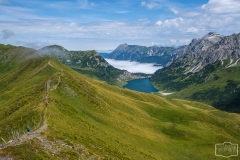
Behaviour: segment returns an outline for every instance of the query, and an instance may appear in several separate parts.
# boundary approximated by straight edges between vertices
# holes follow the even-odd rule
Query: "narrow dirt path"
[[[13,139],[2,145],[0,145],[0,149],[2,149],[6,148],[10,146],[14,146],[19,145],[25,141],[28,141],[34,138],[42,139],[44,137],[40,135],[42,134],[40,133],[43,133],[47,128],[47,124],[46,117],[48,101],[49,96],[48,91],[50,88],[50,84],[49,80],[47,80],[46,85],[46,91],[45,96],[43,100],[46,104],[45,109],[44,107],[44,112],[40,121],[42,121],[40,122],[44,124],[39,128],[31,132],[29,133],[31,134],[26,133],[19,137],[17,137],[14,139]]]
[[[9,141],[1,147],[0,148],[1,149],[2,149],[6,148],[10,146],[14,146],[19,145],[26,141],[28,141],[34,138],[42,139],[44,137],[40,134],[42,133],[46,130],[47,126],[47,122],[45,120],[44,123],[41,127],[36,130],[32,132],[29,133],[31,134],[27,134],[27,133],[23,135],[19,138],[15,139]]]
[[[49,92],[47,91],[51,90],[51,80],[47,80],[45,85],[46,89],[46,92],[43,99],[43,103],[47,103],[44,106],[44,112],[40,121],[43,125],[38,128],[38,129],[34,130],[29,134],[26,133],[19,137],[19,138],[8,141],[6,144],[0,145],[0,150],[4,149],[8,147],[20,145],[24,142],[30,143],[34,142],[37,143],[40,148],[49,155],[53,157],[55,159],[59,159],[61,156],[61,159],[69,159],[62,154],[69,151],[78,154],[79,159],[104,159],[108,157],[106,154],[106,156],[102,156],[95,154],[90,154],[88,150],[84,145],[80,144],[69,144],[63,140],[57,139],[52,140],[48,139],[46,135],[44,133],[46,130],[48,126],[47,122],[46,117],[48,106]],[[11,160],[15,158],[11,155],[6,155],[8,156],[0,156],[0,160]],[[61,81],[60,76],[59,79],[58,83],[56,87],[57,89],[57,87]]]
[[[46,107],[44,111],[43,118],[42,116],[43,125],[39,128],[31,132],[29,133],[31,134],[26,133],[21,136],[18,138],[13,139],[4,144],[0,146],[0,149],[2,149],[6,148],[10,146],[14,146],[19,145],[26,141],[28,141],[34,138],[42,139],[40,138],[44,137],[40,134],[42,133],[46,130],[48,125],[47,124],[46,118],[44,117],[46,117],[47,107]]]

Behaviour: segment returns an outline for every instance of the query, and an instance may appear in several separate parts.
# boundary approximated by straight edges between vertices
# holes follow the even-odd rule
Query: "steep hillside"
[[[230,36],[224,36],[214,33],[210,33],[200,39],[193,39],[189,45],[179,50],[179,55],[182,55],[176,61],[169,66],[155,72],[151,78],[155,85],[162,90],[166,90],[176,92],[172,97],[185,98],[209,103],[218,108],[229,111],[240,112],[240,65],[239,61],[240,57],[240,34],[234,34]]]
[[[34,50],[23,48],[17,48],[14,52],[9,51],[0,56],[0,59],[5,59],[0,64],[0,85],[1,89],[0,96],[0,138],[6,140],[7,144],[2,141],[0,143],[0,158],[31,159],[137,159],[141,160],[152,159],[196,159],[217,159],[214,153],[215,144],[226,142],[240,143],[240,115],[217,110],[210,106],[200,103],[174,99],[167,99],[151,94],[140,93],[112,86],[104,82],[94,80],[82,75],[52,58],[45,56],[39,56],[34,53]],[[29,125],[32,130],[32,135],[25,135],[25,128]],[[9,142],[13,137],[18,139]]]
[[[115,68],[109,64],[106,60],[95,51],[94,50],[88,51],[69,51],[64,48],[61,46],[55,45],[51,45],[53,46],[48,46],[38,50],[38,54],[45,55],[47,55],[55,58],[61,62],[69,66],[75,70],[90,77],[105,81],[111,84],[119,84],[123,82],[121,81],[125,81],[133,78],[129,72],[130,76],[126,77],[120,81],[119,78],[123,76],[124,75],[126,71]]]
[[[162,47],[154,46],[148,47],[135,45],[121,44],[112,52],[108,54],[104,54],[102,55],[106,57],[104,58],[108,58],[118,60],[126,60],[135,61],[143,63],[155,63],[165,66],[173,62],[177,56],[174,51],[175,51],[175,48],[171,47]]]

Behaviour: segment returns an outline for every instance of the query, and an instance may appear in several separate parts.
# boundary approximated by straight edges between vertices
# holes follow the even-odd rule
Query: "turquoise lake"
[[[137,79],[129,81],[128,80],[128,84],[124,85],[123,88],[127,88],[133,90],[141,92],[149,93],[154,92],[158,92],[158,91],[152,84],[148,78],[144,78],[140,79]]]

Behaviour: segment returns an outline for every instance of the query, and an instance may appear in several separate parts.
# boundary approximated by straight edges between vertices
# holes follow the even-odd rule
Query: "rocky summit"
[[[180,62],[182,67],[188,65],[189,65],[189,69],[185,71],[188,72],[196,72],[198,71],[208,64],[216,62],[218,60],[225,60],[230,57],[231,61],[236,59],[240,57],[240,33],[231,35],[229,36],[223,36],[214,32],[210,32],[202,38],[198,39],[193,39],[191,43],[177,51],[177,55],[181,58],[176,59],[176,63]]]

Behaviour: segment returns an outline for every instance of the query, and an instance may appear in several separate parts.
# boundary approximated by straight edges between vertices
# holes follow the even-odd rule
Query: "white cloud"
[[[106,59],[107,62],[116,68],[123,69],[121,70],[126,70],[133,73],[141,72],[142,73],[152,74],[153,73],[157,70],[163,67],[157,66],[152,66],[155,64],[147,63],[143,63],[127,61],[118,60],[110,59]]]
[[[77,24],[73,22],[68,25],[71,27],[76,27],[77,25]]]
[[[157,21],[156,24],[160,26],[164,23],[161,21]]]
[[[190,11],[182,13],[184,14],[184,17],[190,18],[198,16],[202,16],[200,15],[204,14],[199,11]]]
[[[179,27],[184,21],[184,19],[180,17],[178,18],[165,20],[164,22],[160,21],[157,21],[156,24],[163,27]]]
[[[148,3],[144,1],[140,3],[142,4],[140,5],[147,7],[148,9],[159,8],[160,8],[160,5],[158,3],[154,2]]]
[[[179,11],[178,10],[174,8],[170,8],[170,9],[174,14],[178,15],[179,13]]]
[[[238,0],[208,0],[210,1],[206,4],[202,5],[201,9],[208,11],[208,12],[217,13],[240,13],[240,1]]]
[[[177,34],[177,38],[186,39],[199,38],[212,31],[217,32],[224,35],[229,35],[233,33],[239,33],[240,19],[240,0],[209,0],[208,3],[195,8],[190,8],[186,9],[182,8],[174,8],[168,7],[180,17],[176,18],[164,20],[161,19],[155,23],[158,28],[158,33],[160,33],[168,38],[169,44],[171,39],[175,39]],[[182,41],[178,40],[175,44],[183,44],[189,41]],[[176,9],[177,13],[174,9]]]
[[[170,39],[169,43],[167,44],[168,46],[171,45],[178,46],[182,45],[186,45],[190,43],[192,39],[183,39],[179,38],[181,39]]]

